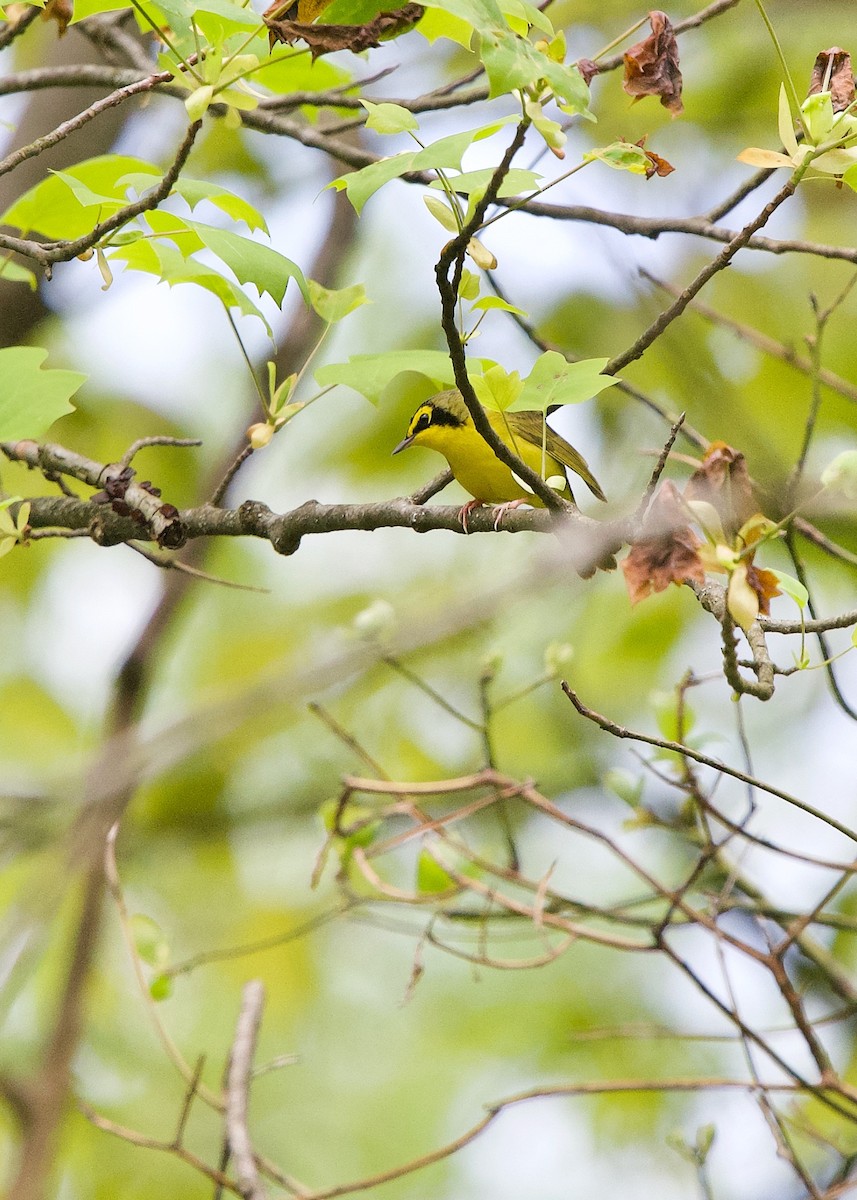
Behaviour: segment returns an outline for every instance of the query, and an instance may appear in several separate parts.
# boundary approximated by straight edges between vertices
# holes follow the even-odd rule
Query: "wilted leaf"
[[[662,157],[644,147],[648,136],[644,135],[636,144],[644,153],[649,161],[645,174],[646,174],[646,180],[656,176],[664,178],[675,171],[675,167]]]
[[[704,501],[712,505],[720,517],[726,536],[729,541],[758,510],[743,454],[722,442],[714,442],[709,447],[700,466],[690,478],[684,491],[684,500],[689,501]]]
[[[272,47],[279,41],[289,45],[301,39],[309,46],[313,60],[323,54],[344,50],[360,53],[370,48],[379,46],[382,40],[389,40],[413,28],[423,15],[424,9],[420,4],[410,3],[397,10],[378,13],[371,21],[360,25],[338,25],[310,24],[279,18],[278,14],[283,11],[283,3],[277,2],[262,14],[262,19],[269,30],[269,40]]]
[[[42,15],[42,20],[53,20],[57,22],[59,38],[64,35],[73,15],[73,6],[70,0],[47,0]]]
[[[632,545],[629,554],[621,564],[632,604],[666,589],[670,583],[682,584],[690,580],[703,584],[705,577],[704,568],[698,552],[701,542],[689,526],[676,489],[668,481],[661,488],[653,501],[645,522],[646,535]]]
[[[736,156],[737,160],[752,166],[768,169],[775,169],[781,167],[791,167],[795,165],[791,158],[777,151],[756,147],[748,147]]]
[[[600,67],[598,63],[586,58],[581,58],[575,63],[580,74],[587,86],[591,84],[592,79],[600,73]]]
[[[628,94],[637,99],[650,95],[660,96],[661,104],[676,116],[684,110],[681,98],[682,85],[677,42],[670,22],[666,14],[659,10],[654,10],[648,14],[652,31],[649,37],[632,46],[624,55],[625,73],[623,88]]]
[[[751,561],[747,568],[747,581],[757,595],[759,602],[759,611],[767,616],[770,610],[770,600],[782,594],[778,573],[764,568],[757,568]]]
[[[855,90],[850,53],[839,47],[833,47],[818,54],[814,64],[808,96],[824,92],[830,92],[833,112],[840,112],[848,108],[855,98]]]

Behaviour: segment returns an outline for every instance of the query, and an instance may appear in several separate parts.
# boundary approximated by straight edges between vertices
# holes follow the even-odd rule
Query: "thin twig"
[[[253,1062],[265,999],[264,987],[260,981],[250,981],[243,988],[242,1001],[231,1051],[227,1078],[225,1120],[229,1146],[234,1162],[241,1194],[244,1200],[266,1200],[267,1193],[261,1182],[248,1126],[249,1093],[253,1069]]]

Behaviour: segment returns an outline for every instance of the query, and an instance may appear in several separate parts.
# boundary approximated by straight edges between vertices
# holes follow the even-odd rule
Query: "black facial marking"
[[[431,410],[431,414],[430,419],[423,424],[423,418],[420,419],[419,428],[426,428],[429,424],[437,426],[442,425],[456,427],[460,427],[463,423],[458,417],[448,410],[439,406],[434,406]]]

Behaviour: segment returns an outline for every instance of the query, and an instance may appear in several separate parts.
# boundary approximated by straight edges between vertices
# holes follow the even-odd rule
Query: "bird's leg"
[[[479,499],[471,499],[459,510],[459,519],[461,522],[463,530],[465,534],[469,533],[468,523],[467,519],[470,513],[475,509],[483,506],[483,501]]]
[[[494,523],[494,530],[498,532],[505,516],[509,511],[513,510],[526,503],[522,498],[497,505],[494,509],[495,516]]]

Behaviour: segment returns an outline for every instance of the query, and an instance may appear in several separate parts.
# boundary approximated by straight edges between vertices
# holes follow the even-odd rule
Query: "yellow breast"
[[[445,457],[455,478],[474,498],[489,504],[497,504],[521,499],[536,507],[543,507],[542,502],[518,483],[509,468],[499,460],[471,423],[456,427],[442,425],[430,428],[420,433],[417,440],[419,444],[438,451]],[[512,443],[501,414],[492,412],[487,415],[494,430],[534,471],[547,477],[558,476],[565,478],[564,468],[552,457],[546,454],[543,466],[541,449],[518,437]],[[568,485],[561,495],[570,496]]]

